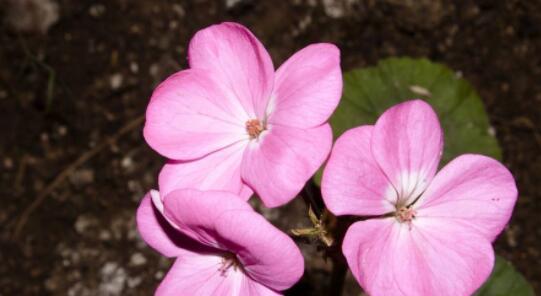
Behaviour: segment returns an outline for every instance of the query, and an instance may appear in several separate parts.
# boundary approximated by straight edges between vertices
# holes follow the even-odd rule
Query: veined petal
[[[310,129],[301,129],[279,126],[271,126],[268,131],[264,132],[258,142],[253,140],[245,151],[241,169],[241,177],[261,198],[266,207],[277,207],[290,201],[301,191],[304,185],[322,164],[328,156],[332,143],[332,134],[329,124]]]
[[[177,259],[155,293],[156,296],[169,296],[188,295],[204,295],[227,296],[276,296],[281,294],[253,280],[238,269],[231,268],[224,272],[219,270],[223,265],[222,257],[218,255],[193,253],[191,256],[185,256]]]
[[[212,153],[202,158],[190,161],[170,161],[161,169],[159,177],[159,187],[161,196],[165,196],[172,191],[179,189],[189,188],[203,190],[215,190],[228,191],[237,194],[244,192],[244,198],[248,199],[251,194],[247,194],[247,186],[242,183],[240,173],[241,163],[244,151],[248,141],[242,141]]]
[[[145,242],[154,249],[166,257],[173,257],[178,256],[181,252],[179,247],[175,240],[178,231],[171,226],[169,224],[162,216],[162,215],[157,209],[153,207],[151,200],[150,193],[147,193],[141,202],[137,210],[136,219],[138,231]]]
[[[264,118],[266,108],[272,91],[274,78],[274,68],[270,56],[258,39],[244,26],[234,23],[223,23],[218,25],[214,25],[197,32],[190,42],[188,55],[191,68],[205,70],[219,86],[225,100],[232,103],[236,101],[234,110],[235,114],[242,113],[244,122],[249,119]]]
[[[492,242],[501,231],[510,219],[517,197],[517,188],[512,174],[499,162],[486,156],[476,155],[463,155],[458,157],[445,166],[436,176],[414,207],[418,210],[418,217],[434,217],[445,219],[450,223],[456,223],[469,231],[476,229]]]
[[[246,273],[254,280],[272,289],[279,291],[284,290],[290,287],[298,281],[304,272],[304,261],[299,249],[290,237],[270,224],[267,220],[257,213],[253,211],[248,211],[239,210],[235,211],[226,211],[216,220],[216,231],[225,245],[231,252],[235,253],[242,264]]]
[[[264,285],[257,282],[257,281],[253,280],[248,276],[246,276],[242,286],[240,290],[240,292],[239,296],[275,296],[284,295],[269,288]]]
[[[188,160],[198,158],[232,144],[243,139],[248,139],[243,121],[228,110],[227,102],[224,95],[210,78],[203,71],[190,69],[176,73],[163,82],[155,89],[146,112],[146,121],[144,129],[144,136],[148,144],[155,150],[166,157],[178,160]]]
[[[413,100],[396,105],[384,112],[377,121],[373,132],[371,148],[372,154],[397,191],[401,206],[410,203],[424,191],[434,176],[441,157],[443,145],[443,133],[437,116],[433,109],[426,102],[419,100]]]
[[[341,136],[336,141],[324,171],[321,186],[323,198],[326,206],[334,215],[381,215],[395,210],[393,203],[397,198],[394,189],[372,156],[370,145],[374,126],[362,126],[347,131]]]
[[[309,128],[321,125],[326,121],[338,105],[342,92],[342,76],[340,66],[340,53],[337,47],[329,43],[321,43],[307,46],[296,53],[291,57],[277,70],[274,90],[268,112],[270,123],[301,128]]]
[[[494,263],[494,253],[489,241],[474,231],[466,232],[461,228],[447,223],[442,219],[416,219],[411,226],[397,222],[394,218],[376,219],[358,222],[352,225],[346,234],[343,245],[343,252],[354,275],[361,285],[370,295],[409,296],[425,295],[460,296],[471,295],[488,278]]]
[[[219,240],[219,236],[216,233],[216,220],[226,212],[243,210],[253,212],[253,210],[249,204],[236,195],[225,191],[202,191],[191,189],[182,189],[173,191],[164,196],[164,201],[165,215],[172,223],[178,229],[188,236],[205,245],[222,250],[226,250]]]
[[[193,295],[213,295],[222,296],[239,295],[240,289],[244,280],[245,276],[240,270],[235,270],[231,268],[225,272],[221,271],[223,257],[213,254],[206,254],[194,253],[190,256],[184,256],[177,259],[156,291],[155,296],[162,296]]]
[[[161,210],[154,205],[162,205],[158,195],[150,196],[154,193],[158,193],[155,191],[151,191],[144,196],[137,210],[136,219],[137,227],[140,234],[144,241],[151,247],[166,257],[188,256],[191,254],[199,252],[209,252],[209,248],[197,242],[180,232],[171,225],[163,215]]]

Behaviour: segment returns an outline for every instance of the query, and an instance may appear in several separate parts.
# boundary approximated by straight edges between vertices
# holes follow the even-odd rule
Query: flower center
[[[248,120],[245,124],[246,128],[246,130],[251,139],[255,139],[256,138],[265,130],[265,126],[257,119],[250,119],[252,120]]]
[[[401,207],[397,212],[396,210],[395,216],[399,222],[404,223],[408,223],[409,225],[414,218],[415,218],[416,212],[414,209],[406,207]]]
[[[222,256],[222,260],[221,265],[218,270],[222,274],[220,275],[225,276],[230,268],[231,268],[235,271],[242,268],[241,262],[240,262],[235,254],[228,252],[223,255]]]

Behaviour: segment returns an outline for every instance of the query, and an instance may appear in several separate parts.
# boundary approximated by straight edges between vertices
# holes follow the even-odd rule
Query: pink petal
[[[219,190],[228,191],[235,193],[245,192],[247,186],[242,183],[240,175],[240,169],[243,152],[248,142],[240,142],[212,153],[200,159],[189,161],[169,161],[162,169],[159,176],[159,187],[161,195],[165,196],[172,191],[178,189],[189,188],[203,190]],[[250,195],[244,194],[244,196],[247,200]]]
[[[400,224],[393,217],[381,220],[375,219],[355,223],[351,226],[346,234],[342,248],[352,272],[363,288],[369,295],[438,295],[447,296],[470,295],[488,278],[494,263],[494,253],[490,244],[485,238],[472,231],[468,232],[441,219],[415,219],[411,228],[406,224]]]
[[[324,123],[336,108],[342,93],[342,78],[340,66],[340,53],[338,48],[332,44],[326,43],[320,43],[307,46],[293,55],[277,70],[273,100],[270,107],[271,111],[269,123],[302,128],[314,127]]]
[[[279,291],[284,290],[290,287],[298,281],[304,272],[304,261],[299,249],[290,237],[270,224],[267,220],[257,213],[253,211],[248,211],[238,210],[236,211],[226,211],[216,220],[216,232],[221,238],[224,244],[230,251],[235,253],[243,265],[246,273],[254,280],[272,289]]]
[[[283,294],[275,291],[253,280],[248,276],[246,276],[242,286],[241,287],[240,291],[239,296],[274,296],[283,295]]]
[[[199,31],[192,39],[189,46],[189,62],[191,68],[204,70],[219,84],[223,98],[229,102],[237,102],[237,109],[243,110],[244,122],[249,119],[263,118],[273,86],[274,74],[274,69],[271,58],[263,46],[249,30],[240,24],[232,23],[223,23],[218,25],[214,25]]]
[[[373,133],[371,148],[374,157],[397,191],[401,204],[410,203],[424,191],[432,179],[437,169],[441,157],[443,145],[443,134],[436,113],[428,104],[420,100],[415,100],[398,104],[384,112],[376,123]]]
[[[153,207],[151,200],[150,193],[147,193],[141,202],[137,210],[136,219],[138,231],[145,242],[151,247],[166,257],[174,257],[181,253],[178,245],[173,241],[177,231],[172,227],[168,223],[161,215],[157,209]]]
[[[162,296],[193,295],[238,295],[240,289],[246,276],[239,270],[235,270],[231,269],[224,273],[219,270],[222,265],[222,257],[218,255],[198,254],[195,253],[190,256],[179,257],[175,262],[156,291],[155,296]]]
[[[203,71],[190,69],[176,73],[160,84],[154,92],[146,112],[146,121],[144,129],[144,136],[149,145],[159,153],[171,159],[186,160],[197,158],[232,144],[243,139],[248,139],[243,120],[237,117],[228,110],[229,106],[223,94],[207,75]]]
[[[513,177],[506,167],[497,161],[488,157],[477,155],[461,155],[445,166],[436,176],[415,206],[418,210],[418,216],[435,217],[448,220],[448,223],[457,223],[463,226],[465,230],[476,229],[491,241],[501,232],[509,220],[517,198],[517,188]]]
[[[178,229],[188,236],[205,245],[222,250],[226,250],[220,241],[216,233],[215,227],[216,219],[221,216],[224,212],[242,210],[249,211],[253,211],[250,205],[236,195],[225,191],[202,191],[191,189],[183,189],[173,191],[164,196],[164,201],[165,215],[172,223]]]
[[[321,165],[329,154],[332,142],[332,134],[329,124],[310,129],[300,129],[273,125],[260,136],[259,142],[252,141],[245,152],[241,169],[241,178],[261,197],[266,207],[277,207],[290,201],[299,193],[305,184]]]
[[[136,219],[138,231],[145,242],[151,247],[166,257],[186,256],[195,252],[209,252],[209,248],[197,242],[175,229],[171,223],[163,214],[163,205],[156,190],[151,190],[142,200],[137,211]],[[156,207],[161,205],[162,209]]]
[[[393,188],[372,156],[370,145],[373,130],[373,126],[362,126],[347,131],[337,139],[324,171],[321,186],[324,202],[328,209],[335,215],[381,215],[395,210],[393,202],[397,200]]]
[[[239,197],[244,200],[248,201],[251,197],[253,194],[253,190],[249,187],[243,183],[243,186],[239,194]]]
[[[158,288],[155,294],[157,296],[199,295],[205,295],[228,296],[232,295],[245,296],[275,296],[280,294],[262,285],[248,277],[239,270],[235,270],[231,268],[225,272],[218,271],[222,266],[222,257],[218,255],[192,253],[191,255],[182,257],[177,259]]]

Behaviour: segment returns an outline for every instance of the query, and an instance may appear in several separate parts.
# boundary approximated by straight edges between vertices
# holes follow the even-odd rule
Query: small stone
[[[4,158],[3,164],[6,169],[12,169],[14,165],[13,160],[11,158],[7,157],[8,158]]]
[[[123,290],[127,279],[127,274],[124,268],[120,267],[116,262],[107,262],[102,268],[100,272],[101,274],[101,282],[98,289],[99,291],[98,295],[111,296],[122,295]]]
[[[66,135],[68,130],[66,126],[59,126],[58,129],[58,133],[60,136],[64,136]]]
[[[133,159],[129,156],[127,156],[123,158],[121,162],[121,166],[126,169],[128,169],[132,167],[133,165]]]
[[[352,5],[356,1],[350,0],[323,0],[322,2],[324,10],[327,15],[328,16],[332,18],[340,18],[344,16],[348,10],[350,10]]]
[[[144,265],[147,263],[147,259],[140,253],[135,253],[131,256],[130,261],[130,265],[135,266],[139,266]]]
[[[159,280],[163,278],[164,274],[164,272],[162,271],[157,271],[155,274],[155,279]]]
[[[131,62],[130,65],[130,71],[135,74],[136,73],[138,73],[139,69],[139,67],[137,63],[135,62]]]
[[[123,77],[122,74],[118,73],[114,73],[110,78],[110,85],[113,90],[115,90],[119,89],[122,85],[123,81]]]
[[[57,22],[60,16],[58,3],[51,0],[10,0],[2,2],[2,8],[4,8],[6,12],[5,19],[6,23],[15,30],[19,32],[38,32],[44,34],[49,30],[49,28]]]
[[[106,9],[106,7],[102,4],[94,4],[96,5],[92,5],[89,9],[89,14],[93,17],[97,18],[101,16],[105,13]]]
[[[183,7],[179,4],[173,4],[172,9],[179,17],[184,17],[185,15],[185,11]]]
[[[227,9],[230,9],[242,2],[242,0],[225,0],[225,4]]]
[[[75,230],[80,234],[82,234],[86,232],[89,228],[95,226],[98,222],[96,218],[92,216],[88,215],[82,215],[77,218],[77,219],[74,225]]]
[[[99,234],[99,239],[105,241],[107,241],[111,239],[112,238],[112,234],[109,231],[105,230],[101,230]]]
[[[142,278],[140,277],[136,277],[134,278],[128,278],[127,283],[128,288],[132,289],[140,285],[142,281]]]

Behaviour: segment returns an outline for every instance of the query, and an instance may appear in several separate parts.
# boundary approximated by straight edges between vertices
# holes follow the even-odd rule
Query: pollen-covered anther
[[[416,212],[414,209],[406,207],[401,207],[396,213],[396,218],[397,218],[399,222],[404,223],[404,222],[409,223],[415,218]]]
[[[258,137],[265,129],[264,125],[257,119],[251,119],[246,122],[246,130],[251,139],[254,139]]]
[[[235,271],[242,266],[235,254],[231,253],[225,253],[227,254],[223,255],[221,265],[218,270],[219,270],[221,274],[225,276],[230,268],[233,268]]]

